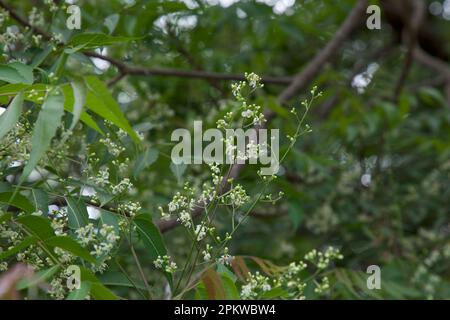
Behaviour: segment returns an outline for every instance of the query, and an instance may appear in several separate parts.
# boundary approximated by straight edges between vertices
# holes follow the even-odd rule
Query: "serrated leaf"
[[[0,117],[0,140],[12,129],[13,129],[15,125],[19,119],[22,112],[23,100],[23,92],[19,92],[14,98],[11,102],[6,110]]]
[[[30,198],[36,206],[36,210],[40,210],[42,213],[46,213],[48,210],[49,199],[47,193],[40,189],[32,189],[31,192]]]
[[[57,247],[69,252],[76,256],[81,258],[92,263],[96,262],[95,258],[90,254],[88,250],[84,248],[77,242],[71,238],[67,236],[57,236],[46,239],[44,243],[51,247]]]
[[[37,242],[39,240],[34,236],[29,236],[25,238],[19,243],[12,248],[8,250],[4,251],[0,253],[0,260],[4,259],[21,251],[27,248],[31,245]]]
[[[134,219],[134,223],[137,231],[141,238],[145,246],[148,250],[147,252],[149,257],[154,260],[159,256],[163,256],[167,254],[167,251],[163,239],[159,230],[153,223],[150,218],[143,214],[140,214]]]
[[[72,111],[73,117],[71,125],[69,129],[69,130],[73,130],[75,126],[78,122],[82,114],[86,99],[86,87],[83,81],[81,80],[76,80],[71,82],[71,85],[73,90],[74,102]]]
[[[30,78],[25,78],[25,76],[27,76],[26,68],[28,66],[22,65],[26,67],[23,68],[21,67],[16,64],[12,65],[0,65],[0,80],[13,84],[17,84],[21,83],[26,84],[32,84],[32,80],[30,83]],[[24,75],[21,75],[23,71]]]
[[[29,232],[37,237],[41,240],[45,241],[47,239],[55,236],[54,231],[49,220],[50,219],[45,218],[41,216],[31,215],[25,215],[17,218],[16,221],[25,227]]]
[[[24,100],[31,101],[37,104],[42,104],[42,100],[45,96],[46,91],[50,88],[49,85],[43,84],[25,85],[27,84],[8,84],[0,87],[0,98],[8,98],[8,96],[12,96],[17,95],[20,91],[24,90]],[[69,84],[63,84],[60,88],[63,93],[65,98],[64,105],[64,109],[70,112],[73,112],[74,99],[73,90]],[[103,133],[96,123],[87,112],[83,111],[80,116],[80,120],[88,126],[103,135]],[[34,90],[35,94],[31,95],[27,94]]]
[[[233,280],[229,275],[225,274],[220,274],[221,279],[225,293],[226,299],[231,300],[239,300],[240,296],[237,288]]]
[[[25,197],[20,194],[15,194],[15,196],[13,192],[3,192],[5,193],[0,193],[0,203],[5,203],[11,206],[13,206],[22,210],[26,212],[27,213],[33,213],[35,210],[35,208],[31,202]]]
[[[19,62],[13,62],[8,64],[9,67],[11,67],[16,70],[25,81],[24,83],[30,85],[34,83],[33,69],[32,67]]]
[[[95,299],[100,300],[118,300],[119,298],[110,290],[105,286],[99,282],[97,283],[92,283],[91,286],[91,294]]]
[[[161,234],[159,230],[153,223],[150,216],[144,214],[140,214],[133,220],[136,230],[140,237],[144,245],[147,250],[146,252],[150,258],[150,259],[155,260],[159,256],[163,256],[167,254],[167,250],[165,245]],[[164,272],[164,274],[168,282],[171,287],[173,286],[173,278],[171,274]]]
[[[119,232],[119,220],[116,214],[113,213],[109,211],[103,209],[99,209],[100,211],[100,218],[99,218],[102,225],[106,225],[113,226],[116,232]]]
[[[61,123],[61,119],[64,113],[64,99],[62,95],[50,94],[44,103],[35,123],[31,141],[32,147],[30,157],[23,171],[20,181],[21,184],[29,175],[38,163],[50,146],[52,138],[55,136],[57,129]]]
[[[264,299],[274,299],[287,298],[289,297],[289,293],[280,287],[276,287],[264,293],[261,298]]]
[[[68,84],[64,84],[60,88],[64,95],[64,106],[65,110],[66,110],[74,114],[74,107],[75,101],[74,92],[72,86]],[[80,120],[88,126],[103,135],[104,134],[97,124],[87,112],[82,108],[83,109],[80,115]],[[85,103],[84,101],[84,105],[85,107]]]
[[[90,270],[83,267],[80,267],[81,275],[81,281],[84,282],[86,281],[91,283],[91,290],[90,292],[92,297],[98,300],[118,300],[118,297],[110,290],[100,282],[97,278]]]
[[[78,201],[71,197],[66,197],[68,221],[69,228],[74,229],[78,229],[88,224],[89,220],[88,213],[85,205],[80,199]]]
[[[123,130],[136,142],[140,141],[136,133],[132,128],[123,114],[119,106],[110,93],[106,85],[97,78],[93,76],[85,77],[85,82],[87,86],[88,90],[86,98],[86,104],[88,108],[103,118],[110,121]]]
[[[133,283],[122,273],[118,272],[109,272],[99,276],[99,280],[105,285],[112,286],[131,287],[135,287],[135,286],[139,289],[146,290],[146,286],[142,283],[141,282],[140,284],[141,280],[133,280],[132,279]]]
[[[68,45],[72,47],[76,47],[77,50],[84,49],[92,49],[100,47],[108,46],[114,44],[127,42],[139,39],[138,37],[111,36],[106,34],[96,33],[81,33],[76,35],[69,41]]]

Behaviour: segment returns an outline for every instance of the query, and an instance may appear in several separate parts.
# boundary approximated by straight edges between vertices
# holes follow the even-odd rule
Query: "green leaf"
[[[80,288],[72,291],[67,297],[66,300],[83,300],[87,297],[90,292],[91,288],[91,283],[86,281],[82,281],[80,285]]]
[[[50,146],[51,140],[55,136],[57,128],[59,127],[64,111],[64,99],[62,95],[50,94],[44,103],[35,124],[31,141],[32,148],[30,156],[20,179],[21,184],[29,175]]]
[[[85,49],[92,49],[107,46],[118,43],[122,43],[132,41],[140,38],[136,37],[114,36],[105,34],[97,33],[81,33],[76,35],[69,41],[68,45],[72,47],[76,48],[76,50]]]
[[[14,62],[7,65],[0,65],[0,80],[13,84],[23,83],[24,84],[32,84],[34,80],[33,75],[33,70],[31,67],[18,62]]]
[[[24,84],[29,84],[29,85],[33,84],[34,80],[33,72],[33,68],[30,66],[23,64],[19,62],[11,62],[13,63],[9,63],[8,66],[11,67],[17,71],[25,80]]]
[[[26,212],[27,213],[32,213],[36,210],[32,203],[25,197],[20,194],[15,194],[15,196],[13,192],[3,192],[5,193],[0,193],[0,203],[5,203],[20,209]]]
[[[158,150],[157,150],[153,148],[145,150],[143,153],[140,154],[136,160],[135,165],[133,171],[133,175],[136,179],[140,173],[146,168],[152,164],[157,160],[159,154]]]
[[[221,274],[221,279],[225,292],[226,299],[233,300],[239,300],[240,296],[237,288],[233,280],[229,276],[225,274]]]
[[[183,175],[187,167],[186,163],[176,164],[172,162],[171,161],[170,168],[171,171],[177,179],[178,182],[180,182]]]
[[[42,213],[46,213],[48,211],[48,207],[49,201],[48,194],[44,191],[40,189],[33,189],[32,188],[30,197],[29,197],[36,207],[36,210],[40,210]]]
[[[13,129],[19,118],[22,111],[23,101],[23,92],[18,92],[20,93],[16,96],[14,98],[4,113],[0,117],[0,140],[12,129]]]
[[[119,298],[110,290],[105,286],[99,282],[97,283],[92,283],[91,286],[91,294],[95,299],[100,300],[118,300]]]
[[[146,249],[147,249],[147,253],[150,259],[155,260],[159,256],[163,256],[167,254],[167,250],[165,245],[161,234],[159,230],[153,223],[150,216],[145,214],[137,215],[133,221],[136,227],[136,230],[140,237]],[[164,274],[171,288],[173,285],[173,278],[171,274],[164,272]]]
[[[67,84],[60,86],[60,88],[64,95],[64,109],[70,112],[75,116],[74,111],[75,102],[74,91],[71,85]],[[80,120],[88,126],[103,135],[103,131],[99,128],[97,124],[86,111],[82,110],[81,114],[80,115]],[[83,108],[85,105],[85,96],[84,99]]]
[[[280,287],[276,287],[266,292],[262,295],[262,299],[273,299],[288,298],[289,294],[285,290]]]
[[[33,68],[36,68],[42,64],[48,56],[53,50],[53,47],[50,45],[48,45],[38,53],[33,59],[30,66]]]
[[[7,221],[11,220],[12,216],[12,213],[0,213],[0,224],[1,224]]]
[[[105,285],[112,286],[131,287],[135,288],[135,284],[138,289],[146,290],[146,288],[144,284],[143,284],[141,280],[133,280],[132,279],[133,283],[122,273],[118,272],[109,272],[99,276],[99,280]]]
[[[281,117],[288,119],[293,115],[285,108],[281,106],[276,98],[272,96],[271,96],[266,99],[264,98],[259,99],[259,103],[263,104],[265,103],[267,107]]]
[[[90,254],[88,250],[84,248],[77,242],[71,238],[67,236],[55,236],[45,240],[45,244],[51,247],[57,247],[67,251],[75,255],[76,256],[81,258],[92,263],[96,262],[95,258]]]
[[[43,84],[25,85],[27,84],[8,84],[0,87],[0,101],[6,98],[5,103],[8,101],[8,96],[12,96],[17,95],[20,91],[24,90],[24,100],[31,101],[37,104],[42,104],[42,99],[44,98],[47,91],[50,88],[49,85]],[[60,85],[60,88],[63,93],[65,98],[64,105],[64,109],[72,113],[73,113],[74,101],[74,96],[72,87],[68,84]],[[88,126],[95,130],[101,134],[103,133],[96,123],[90,116],[87,112],[83,111],[80,116],[80,120]],[[32,96],[27,94],[34,89],[35,94]]]
[[[30,279],[24,279],[18,282],[16,289],[21,290],[31,287],[36,286],[36,285],[46,281],[48,279],[52,277],[59,269],[59,265],[55,265],[55,266],[49,268],[38,272]]]
[[[67,206],[68,222],[69,228],[73,229],[77,229],[82,227],[88,224],[89,220],[88,212],[84,203],[80,199],[78,201],[71,197],[66,197]]]
[[[132,128],[123,114],[119,106],[110,93],[106,85],[97,78],[93,76],[85,77],[85,80],[88,90],[86,98],[86,104],[88,108],[99,115],[103,118],[110,121],[117,126],[129,134],[130,137],[136,142],[140,141],[136,133]]]
[[[167,254],[167,251],[163,239],[159,230],[153,223],[150,217],[144,214],[141,214],[135,217],[134,222],[136,229],[142,240],[145,246],[148,250],[147,252],[150,259],[154,260],[159,256],[163,256]]]
[[[294,230],[296,230],[299,226],[304,217],[304,213],[303,209],[299,203],[292,201],[290,201],[288,205],[288,214],[293,224]]]
[[[99,208],[100,212],[100,218],[99,218],[102,225],[106,225],[113,226],[115,231],[117,232],[121,231],[119,229],[119,220],[116,214],[113,213],[104,209]]]
[[[72,111],[73,117],[71,125],[69,129],[69,130],[73,130],[75,126],[79,120],[82,113],[86,98],[86,87],[83,80],[76,80],[72,82],[71,81],[71,85],[73,90],[74,102]]]
[[[17,218],[16,221],[21,224],[31,233],[37,237],[41,240],[45,241],[47,239],[55,236],[54,231],[49,220],[50,219],[45,218],[41,216],[31,215],[25,215]]]
[[[19,243],[12,248],[6,251],[1,252],[0,255],[0,260],[4,259],[19,252],[33,244],[37,242],[39,240],[35,237],[33,236],[29,236],[25,238]]]
[[[98,300],[118,300],[118,297],[99,281],[96,277],[90,270],[83,267],[80,267],[81,275],[81,280],[82,282],[87,281],[91,283],[91,293],[92,297]]]
[[[116,13],[111,15],[107,16],[104,21],[104,25],[108,28],[109,32],[109,33],[113,33],[120,19],[120,15]]]

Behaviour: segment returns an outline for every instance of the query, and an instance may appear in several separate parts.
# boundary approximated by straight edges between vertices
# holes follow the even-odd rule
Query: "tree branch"
[[[51,40],[51,35],[47,33],[47,32],[40,28],[32,25],[24,18],[19,15],[11,6],[7,4],[2,0],[0,0],[0,7],[4,8],[7,12],[8,11],[11,17],[25,27],[27,27],[32,30],[36,33],[42,35],[42,37],[46,40]]]
[[[444,79],[445,83],[445,91],[447,103],[450,107],[450,66],[445,62],[436,57],[434,57],[417,47],[414,51],[414,58],[420,63],[435,71],[436,73],[441,75]]]
[[[299,73],[292,81],[289,87],[282,92],[278,98],[279,103],[284,103],[291,99],[300,91],[310,84],[322,69],[323,65],[334,56],[351,33],[359,24],[364,14],[367,7],[367,0],[359,0],[350,13],[344,22],[330,41],[309,63],[302,72]],[[159,228],[161,232],[167,232],[180,224],[176,217],[169,220],[159,220],[155,223]],[[234,164],[231,169],[229,176],[225,177],[222,183],[222,190],[226,190],[228,186],[228,178],[236,179],[239,175],[244,166],[243,164]],[[200,216],[203,212],[203,208],[197,208],[192,213],[193,218]],[[266,112],[266,118],[268,121],[273,118],[274,112]]]
[[[92,57],[104,60],[117,67],[119,74],[109,85],[113,84],[127,75],[144,76],[170,76],[184,78],[204,79],[210,81],[217,81],[221,80],[232,81],[241,81],[246,79],[242,74],[226,74],[199,70],[195,71],[166,68],[150,68],[129,66],[121,61],[92,51],[85,51],[84,54],[89,57]],[[52,36],[41,28],[31,25],[26,19],[22,17],[9,5],[4,2],[4,0],[0,0],[0,7],[1,7],[8,11],[11,17],[23,26],[31,29],[36,33],[41,35],[46,40],[51,40]],[[288,76],[274,77],[276,76],[262,76],[262,82],[266,84],[285,85],[291,83],[292,78]]]
[[[424,20],[425,16],[425,3],[421,0],[412,0],[413,11],[407,25],[407,26],[404,30],[404,35],[407,46],[407,52],[402,70],[394,91],[394,100],[397,101],[401,93],[405,83],[411,67],[413,63],[414,50],[417,45],[418,39],[418,33],[421,26]]]
[[[280,103],[284,103],[293,98],[301,90],[305,89],[317,75],[321,70],[327,61],[328,61],[334,56],[345,41],[361,22],[368,4],[368,0],[359,0],[341,26],[337,31],[334,36],[327,44],[308,64],[293,80],[289,87],[282,92],[278,99]]]

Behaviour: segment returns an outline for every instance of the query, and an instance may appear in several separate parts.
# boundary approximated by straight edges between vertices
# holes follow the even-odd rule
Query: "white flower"
[[[169,212],[173,212],[178,209],[177,208],[177,207],[175,203],[171,202],[170,202],[168,206]]]
[[[253,115],[253,111],[248,109],[249,110],[246,110],[241,113],[242,117],[247,118],[251,118]]]
[[[270,291],[271,289],[271,285],[267,284],[263,284],[262,286],[262,290],[266,292],[266,291]]]
[[[182,221],[180,222],[187,228],[191,227],[191,221],[192,223],[191,216],[187,211],[183,210],[184,211],[180,212],[180,218],[179,216],[178,221]]]
[[[201,225],[197,225],[196,228],[195,233],[197,237],[196,236],[197,241],[201,241],[206,235],[206,227]]]

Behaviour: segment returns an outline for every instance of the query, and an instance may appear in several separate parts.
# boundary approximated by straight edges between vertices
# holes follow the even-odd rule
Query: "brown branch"
[[[359,0],[356,4],[344,22],[324,48],[315,56],[299,74],[293,78],[287,77],[278,77],[262,76],[262,82],[268,84],[291,84],[278,96],[278,100],[282,105],[291,99],[310,84],[323,68],[324,64],[332,58],[350,35],[360,23],[368,4],[368,0]],[[88,56],[98,58],[109,62],[118,68],[119,72],[123,75],[160,76],[170,76],[216,80],[245,80],[244,76],[232,74],[224,74],[202,71],[190,71],[160,68],[133,67],[113,58],[99,54],[95,52],[85,52],[84,54]],[[219,192],[220,195],[229,188],[228,179],[238,177],[243,167],[243,164],[236,164],[232,166],[229,176],[224,177]],[[169,220],[159,220],[155,222],[161,232],[169,231],[180,224],[176,217]],[[6,5],[0,0],[0,5],[10,12],[11,16],[24,26],[32,27],[27,21],[21,18],[10,7]],[[199,207],[191,213],[193,218],[197,217],[203,214],[204,209]],[[49,35],[42,30],[33,27],[33,30],[47,38]],[[274,117],[274,112],[266,112],[266,119],[270,120]]]
[[[421,26],[424,20],[425,16],[425,3],[421,0],[413,0],[411,4],[412,4],[413,8],[413,13],[410,18],[407,26],[404,30],[404,35],[406,39],[407,47],[407,52],[402,70],[394,91],[394,101],[397,101],[401,93],[403,88],[412,65],[413,61],[414,50],[417,45],[418,39],[418,33]]]
[[[87,56],[104,60],[117,67],[120,74],[114,79],[116,82],[127,75],[144,76],[170,76],[184,78],[204,79],[210,81],[218,81],[222,80],[241,81],[246,79],[242,74],[225,74],[213,72],[209,72],[200,70],[194,71],[173,69],[169,68],[150,68],[129,66],[121,61],[98,53],[96,52],[88,51],[83,53]],[[42,35],[43,38],[47,40],[51,40],[51,35],[42,29],[31,25],[26,19],[22,17],[10,6],[2,0],[0,0],[0,7],[2,7],[9,12],[11,17],[23,26],[31,29],[36,33]],[[284,85],[291,83],[292,78],[288,76],[274,77],[276,76],[262,76],[262,82],[267,84]]]
[[[189,51],[185,49],[180,40],[177,36],[175,32],[174,27],[173,25],[170,25],[168,29],[168,34],[173,41],[175,45],[176,50],[186,59],[189,64],[197,70],[200,71],[204,71],[204,69],[201,63],[200,63],[193,57]],[[217,80],[206,79],[206,80],[211,86],[215,88],[223,95],[225,95],[224,89],[220,85]]]
[[[445,82],[445,92],[448,106],[450,106],[450,66],[445,62],[436,57],[434,57],[417,47],[414,51],[414,58],[420,63],[435,71],[435,72],[443,77]]]
[[[152,68],[132,67],[127,68],[125,73],[128,75],[153,76],[172,76],[182,78],[190,78],[212,80],[242,81],[246,79],[242,74],[225,74],[213,72],[201,71],[182,70],[166,68]],[[288,84],[292,81],[292,77],[281,76],[283,77],[266,76],[262,76],[262,82],[266,84],[284,85]]]
[[[367,67],[370,62],[375,61],[379,62],[383,60],[393,51],[395,42],[391,41],[374,51],[375,52],[370,53],[368,57],[358,63],[356,63],[350,74],[350,75],[346,81],[346,86],[351,87],[353,79],[359,74],[363,72]],[[343,97],[342,90],[339,90],[336,94],[325,101],[318,109],[318,114],[321,119],[325,119],[336,105],[340,102]]]
[[[107,56],[105,56],[96,52],[83,52],[87,56],[101,59],[107,61],[118,68],[119,72],[124,75],[147,76],[170,76],[182,78],[192,78],[210,80],[215,80],[242,81],[246,78],[241,74],[227,74],[197,70],[183,70],[167,68],[152,68],[128,66],[123,62]],[[291,83],[293,77],[285,77],[262,76],[262,82],[268,84],[285,85]]]
[[[341,26],[337,31],[334,36],[327,44],[308,64],[294,79],[289,87],[282,92],[278,99],[280,103],[284,103],[291,99],[300,91],[304,89],[308,86],[321,70],[325,64],[327,62],[334,56],[345,41],[350,35],[360,24],[364,15],[368,4],[368,0],[359,0]]]
[[[25,19],[18,14],[11,6],[7,4],[2,0],[0,0],[0,7],[4,8],[5,10],[9,12],[9,14],[11,17],[22,25],[32,30],[36,33],[42,35],[42,36],[45,40],[49,40],[52,38],[50,34],[43,30],[38,27],[32,25]]]

